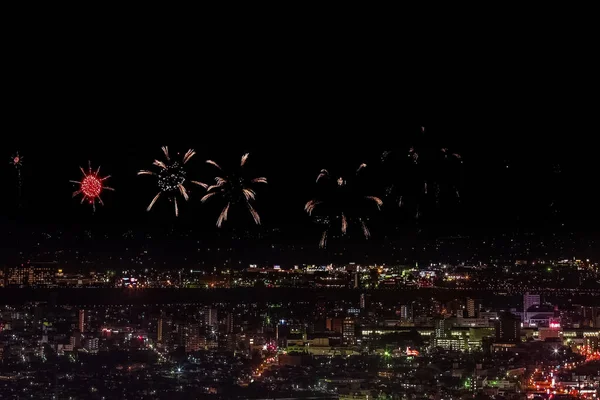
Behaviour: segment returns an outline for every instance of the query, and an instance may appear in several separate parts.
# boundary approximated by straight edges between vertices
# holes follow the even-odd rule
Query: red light
[[[87,175],[81,183],[81,189],[83,193],[86,197],[90,198],[90,201],[93,201],[93,198],[98,197],[102,190],[102,184],[99,179],[92,175]]]
[[[92,171],[91,164],[87,172],[82,167],[83,179],[80,181],[70,181],[79,185],[79,190],[73,193],[73,197],[79,194],[83,194],[82,202],[86,200],[95,207],[96,200],[103,204],[100,195],[104,189],[115,190],[104,185],[104,181],[110,177],[99,177],[99,167],[96,171]]]

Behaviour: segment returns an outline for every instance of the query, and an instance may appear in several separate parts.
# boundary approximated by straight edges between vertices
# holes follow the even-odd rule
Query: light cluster
[[[160,172],[156,173],[148,170],[140,170],[137,175],[151,175],[157,177],[157,183],[160,190],[147,207],[147,211],[150,211],[156,202],[163,193],[167,195],[170,201],[174,203],[175,216],[179,216],[179,210],[177,200],[177,191],[181,194],[186,201],[190,198],[184,183],[186,182],[186,172],[183,166],[196,154],[193,149],[188,150],[183,157],[181,162],[172,160],[167,145],[161,148],[165,157],[165,161],[155,160],[152,164],[160,168]],[[189,181],[206,188],[207,185],[197,181]]]
[[[110,176],[103,177],[99,177],[100,167],[95,171],[92,170],[91,163],[89,161],[87,173],[83,168],[79,167],[84,177],[81,181],[69,181],[79,185],[79,188],[73,193],[73,197],[82,194],[81,204],[85,201],[92,205],[95,212],[96,200],[102,205],[104,204],[100,196],[103,190],[109,190],[114,191],[114,189],[104,185],[104,181],[110,178]]]

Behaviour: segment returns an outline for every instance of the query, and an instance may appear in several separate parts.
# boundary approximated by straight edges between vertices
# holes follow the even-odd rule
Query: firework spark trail
[[[310,216],[317,205],[322,203],[321,201],[311,200],[305,205],[305,210],[309,215]]]
[[[191,149],[187,151],[183,158],[183,163],[185,164],[196,154],[194,150],[192,149]]]
[[[215,162],[211,160],[207,160],[206,163],[209,164],[213,165],[214,166],[220,170],[221,170],[221,167]]]
[[[322,178],[329,177],[329,173],[326,169],[322,169],[316,180],[316,182],[320,182],[318,181]]]
[[[327,243],[327,236],[328,232],[329,231],[325,230],[322,235],[321,240],[319,246],[321,248],[325,248]]]
[[[243,155],[241,159],[241,163],[240,166],[244,166],[249,156],[249,153],[247,153]]]
[[[186,201],[190,200],[189,199],[189,197],[187,191],[183,185],[181,183],[178,187],[180,191],[180,192]]]
[[[202,197],[201,202],[205,202],[210,198],[216,195],[218,193],[216,192],[211,192],[213,193],[209,193]]]
[[[244,175],[244,167],[247,163],[250,154],[246,153],[241,158],[240,166],[241,172],[236,175],[226,175],[222,177],[219,176],[215,177],[215,184],[207,187],[207,193],[201,200],[203,203],[215,196],[222,197],[227,200],[227,204],[221,213],[217,221],[217,226],[220,227],[227,219],[229,208],[237,203],[245,203],[254,221],[258,226],[261,223],[259,215],[250,202],[256,200],[256,191],[247,183],[267,183],[267,178],[263,177],[259,177],[251,179],[246,179]],[[220,165],[210,159],[205,162],[210,164],[223,171]]]
[[[161,147],[161,148],[164,154],[166,159],[168,160],[166,161],[170,161],[170,157],[168,147],[166,146],[165,146]]]
[[[246,200],[251,200],[249,199],[255,200],[255,192],[251,189],[243,189],[244,196],[246,197]]]
[[[194,180],[190,181],[192,183],[202,187],[205,189],[209,188],[208,187],[208,185],[204,183],[197,181],[192,181]]]
[[[368,164],[364,163],[360,165],[356,172],[358,173],[363,169],[367,167],[367,165]]]
[[[342,223],[341,230],[343,234],[346,234],[347,228],[347,220],[344,214],[342,212],[341,218],[342,216]]]
[[[104,181],[110,178],[110,175],[103,177],[99,177],[100,167],[95,171],[92,171],[91,162],[88,162],[88,169],[87,173],[81,166],[80,169],[84,178],[80,181],[69,181],[72,183],[79,184],[79,189],[72,193],[72,197],[82,194],[81,204],[86,201],[92,205],[94,212],[96,208],[95,204],[97,200],[101,205],[105,204],[100,196],[103,190],[107,190],[114,191],[114,189],[110,187],[104,186]]]
[[[149,170],[140,170],[137,175],[147,175],[156,176],[159,189],[158,193],[147,208],[149,212],[163,193],[168,196],[168,199],[174,203],[175,216],[179,216],[179,206],[177,200],[177,193],[181,194],[184,200],[188,201],[190,196],[188,190],[185,186],[187,179],[187,174],[183,166],[189,162],[192,157],[196,154],[193,149],[189,149],[183,156],[180,162],[172,159],[167,146],[163,146],[161,149],[164,154],[166,161],[154,160],[153,165],[160,169],[157,173]],[[190,180],[191,183],[206,188],[209,186],[204,183]]]
[[[370,236],[370,232],[365,222],[361,219],[361,222],[360,220],[362,227],[364,236],[368,239]]]
[[[261,223],[259,214],[256,212],[252,205],[248,202],[247,205],[254,220],[257,225],[261,225],[259,224]]]
[[[230,204],[231,203],[227,203],[227,204],[222,211],[217,221],[217,227],[221,227],[223,222],[227,220],[228,212]]]
[[[147,211],[150,211],[156,202],[159,198],[162,192],[159,192],[153,199],[147,208]]]
[[[382,205],[383,205],[383,201],[378,197],[374,196],[365,196],[366,199],[369,199],[373,201],[377,204],[378,209],[380,210]]]
[[[153,163],[153,165],[157,166],[163,169],[167,169],[167,166],[162,161],[156,160]]]

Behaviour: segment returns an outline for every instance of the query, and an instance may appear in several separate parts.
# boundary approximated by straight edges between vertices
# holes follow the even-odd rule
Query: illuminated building
[[[550,305],[545,304],[543,305],[534,305],[527,309],[524,320],[525,324],[531,327],[550,327],[550,321],[555,319],[555,308]]]
[[[343,327],[343,319],[341,318],[328,318],[326,321],[326,329],[329,331],[333,332],[342,333]]]
[[[218,327],[218,318],[217,309],[211,308],[206,308],[205,311],[205,325],[208,327],[214,328],[216,330]]]
[[[597,337],[585,337],[584,340],[584,348],[587,353],[594,353],[600,350],[599,342],[599,338]]]
[[[412,307],[409,305],[401,305],[400,310],[400,317],[404,320],[412,320]]]
[[[163,339],[163,318],[159,318],[157,324],[157,342],[162,343]]]
[[[541,303],[540,299],[540,295],[532,295],[527,292],[523,296],[523,314],[524,318],[526,318],[526,314],[529,309],[533,306],[542,304]]]
[[[475,300],[470,298],[468,298],[466,303],[467,305],[467,316],[470,318],[475,318],[476,314],[476,307]]]
[[[87,338],[84,343],[84,349],[85,349],[90,352],[97,352],[99,348],[99,339],[97,338]]]
[[[227,314],[226,325],[226,333],[230,334],[234,333],[234,316],[231,312]]]
[[[23,286],[46,286],[55,284],[55,280],[56,268],[51,266],[43,265],[36,266],[28,265],[19,266],[8,268],[5,279],[6,281],[6,285]],[[53,265],[55,263],[48,263]]]
[[[506,313],[501,315],[496,325],[496,338],[499,342],[506,343],[516,343],[520,341],[520,334],[521,323],[520,319],[516,316],[510,313]]]
[[[466,351],[468,348],[468,344],[466,338],[455,338],[449,337],[451,338],[440,337],[442,338],[434,338],[433,342],[433,346],[442,348],[446,350],[453,350]]]
[[[355,322],[353,318],[349,317],[348,317],[344,319],[343,324],[343,338],[346,343],[354,343],[355,339]]]
[[[199,351],[199,350],[204,348],[205,343],[205,339],[200,337],[200,325],[196,323],[186,324],[184,331],[185,341],[185,352],[187,353]]]
[[[19,267],[14,267],[8,268],[6,276],[6,283],[8,286],[13,285],[24,286],[28,285],[29,273],[29,267],[21,266],[17,266]]]
[[[79,310],[78,327],[79,331],[83,333],[85,330],[85,310]]]

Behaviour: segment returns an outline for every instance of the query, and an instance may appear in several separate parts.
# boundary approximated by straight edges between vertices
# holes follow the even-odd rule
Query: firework
[[[325,223],[326,227],[321,236],[319,247],[326,248],[329,230],[334,229],[339,231],[342,235],[346,235],[353,224],[357,224],[361,227],[364,237],[368,239],[371,235],[366,223],[364,214],[373,206],[369,206],[374,203],[379,211],[384,202],[378,197],[370,195],[364,196],[354,185],[354,180],[348,180],[341,176],[336,180],[330,179],[329,171],[322,169],[319,174],[316,181],[320,186],[324,190],[319,198],[312,199],[306,203],[304,208],[309,216],[315,216],[315,219]],[[357,177],[361,171],[366,168],[366,164],[361,164],[356,171]]]
[[[88,169],[87,173],[82,167],[80,167],[83,177],[82,181],[69,181],[72,183],[79,185],[78,190],[74,191],[72,196],[74,197],[80,194],[82,195],[81,204],[85,201],[92,205],[94,212],[96,208],[95,204],[97,200],[102,205],[104,205],[100,194],[105,190],[115,191],[113,188],[105,186],[104,183],[111,176],[101,177],[100,174],[100,166],[97,170],[93,171],[91,166],[91,162],[88,162]]]
[[[193,149],[188,150],[183,156],[180,161],[172,160],[168,147],[164,145],[163,150],[165,161],[155,160],[152,164],[160,169],[157,173],[149,170],[140,170],[137,175],[151,175],[156,177],[159,191],[148,206],[146,211],[150,211],[162,195],[166,196],[174,205],[175,215],[179,216],[179,209],[176,195],[180,194],[186,201],[189,200],[189,196],[188,189],[184,186],[188,181],[187,174],[184,167],[196,153]],[[200,186],[206,189],[208,185],[198,181],[189,180],[190,183]]]
[[[10,164],[11,164],[19,171],[23,164],[23,158],[17,151],[11,158]]]
[[[250,185],[260,183],[267,184],[267,178],[261,177],[247,179],[245,176],[245,166],[249,157],[249,152],[241,157],[239,173],[214,177],[215,184],[206,187],[208,192],[200,199],[204,203],[214,197],[220,197],[225,201],[225,205],[220,214],[216,222],[217,227],[221,227],[228,218],[230,207],[239,204],[245,205],[256,224],[260,225],[261,221],[258,213],[253,207],[252,202],[256,200],[256,190]],[[206,163],[211,165],[223,172],[221,166],[212,160],[207,160]]]
[[[417,219],[427,210],[421,207],[429,203],[439,205],[442,199],[449,200],[453,198],[455,202],[460,202],[459,182],[461,182],[463,158],[459,153],[453,152],[447,147],[432,145],[430,138],[417,136],[413,146],[408,147],[408,150],[387,151],[382,154],[381,159],[385,166],[383,175],[386,182],[386,197],[399,206],[410,210]],[[421,132],[425,132],[422,127]]]
[[[23,164],[23,157],[18,153],[20,152],[16,152],[11,158],[10,160],[10,164],[12,164],[15,168],[17,172],[17,185],[19,202],[20,202],[22,186],[21,168]]]

